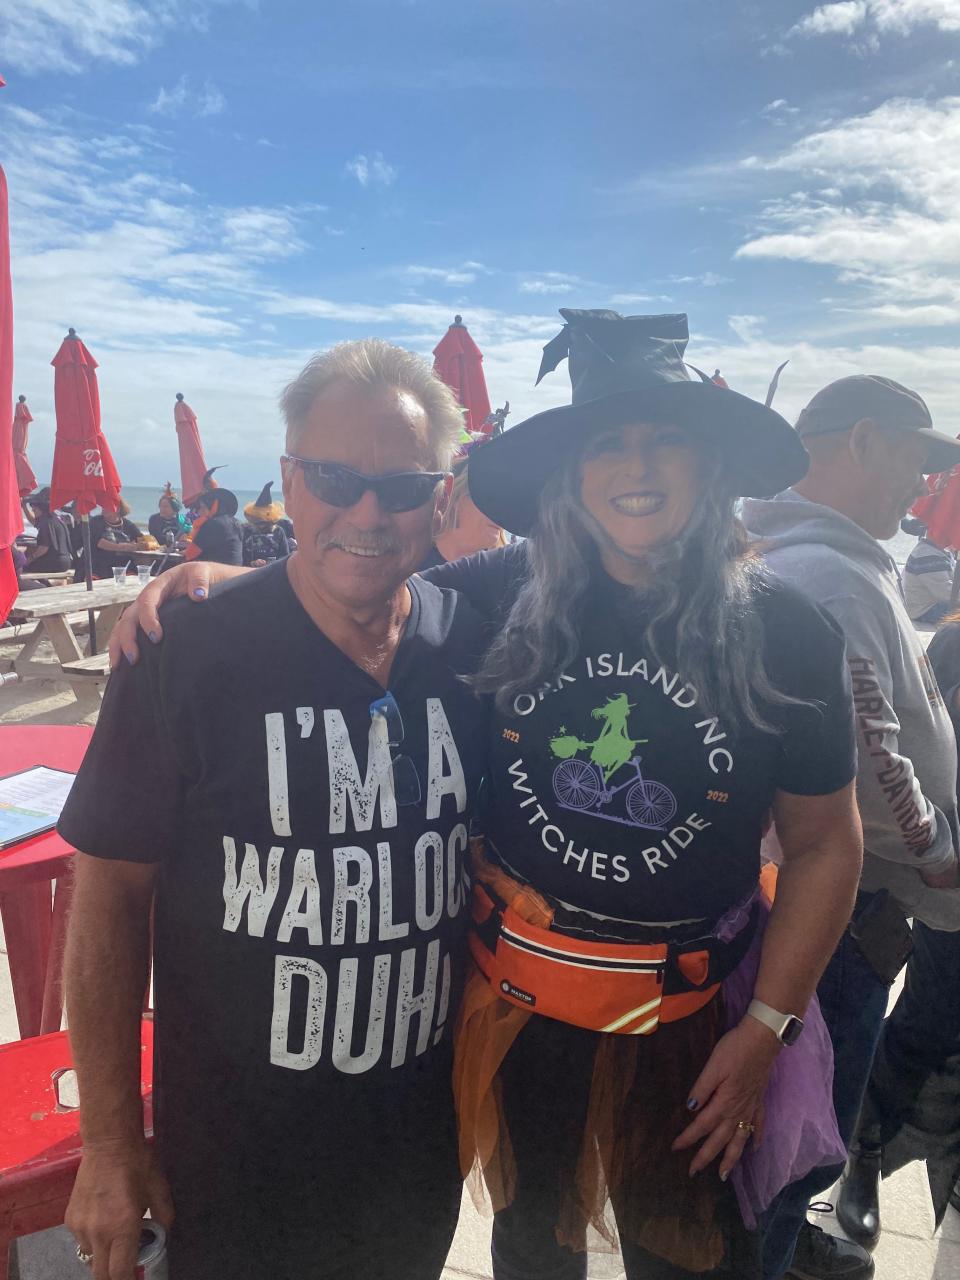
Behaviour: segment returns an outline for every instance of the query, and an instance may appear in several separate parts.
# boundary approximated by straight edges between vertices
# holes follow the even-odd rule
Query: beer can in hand
[[[166,1233],[163,1227],[151,1220],[144,1220],[142,1227],[135,1274],[136,1280],[168,1280],[168,1269],[166,1239]]]

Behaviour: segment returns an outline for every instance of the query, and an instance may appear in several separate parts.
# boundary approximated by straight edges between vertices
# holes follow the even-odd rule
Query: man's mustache
[[[367,532],[346,530],[331,537],[318,536],[316,542],[317,550],[322,551],[329,549],[358,549],[385,554],[396,553],[402,550],[401,544],[391,536]]]

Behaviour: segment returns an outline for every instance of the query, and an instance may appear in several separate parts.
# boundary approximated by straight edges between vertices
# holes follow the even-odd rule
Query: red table
[[[59,1030],[62,1016],[62,953],[72,889],[71,858],[75,850],[52,831],[0,852],[0,906],[20,1034],[24,1038]],[[88,726],[22,726],[0,726],[0,777],[39,764],[75,772],[80,765],[93,732]],[[56,881],[55,893],[51,894],[51,881]]]

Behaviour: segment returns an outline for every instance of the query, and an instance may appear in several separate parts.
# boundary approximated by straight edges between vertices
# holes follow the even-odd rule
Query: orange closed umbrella
[[[23,497],[36,491],[38,484],[36,477],[29,463],[26,452],[29,432],[29,423],[33,420],[24,396],[20,395],[16,406],[13,421],[13,455],[19,494]]]
[[[453,323],[434,350],[434,372],[452,389],[465,413],[464,426],[468,432],[488,434],[492,429],[493,423],[485,425],[490,415],[491,408],[482,365],[483,357],[479,348],[470,335],[460,315],[456,315]]]
[[[178,392],[174,409],[174,420],[178,439],[181,476],[181,494],[186,505],[190,506],[204,490],[204,479],[208,469],[205,460],[198,425],[197,415],[185,401],[183,394]]]

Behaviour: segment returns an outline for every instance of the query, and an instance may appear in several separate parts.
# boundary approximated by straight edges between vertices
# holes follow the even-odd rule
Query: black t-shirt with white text
[[[853,710],[842,634],[831,618],[800,593],[773,580],[757,593],[754,606],[762,620],[766,669],[776,688],[811,705],[762,708],[779,734],[762,733],[745,719],[721,722],[706,710],[682,672],[661,664],[645,644],[643,621],[632,593],[599,571],[579,616],[580,651],[550,690],[520,692],[509,715],[497,712],[491,717],[481,817],[484,832],[505,866],[561,904],[613,919],[650,923],[716,919],[757,884],[763,827],[778,789],[798,795],[830,794],[850,783],[856,772]],[[526,552],[522,544],[429,570],[426,580],[462,591],[493,626],[501,625],[526,574]]]
[[[141,642],[142,660],[111,677],[99,724],[58,828],[71,845],[101,858],[159,863],[155,951],[157,1140],[176,1195],[192,1207],[242,1198],[255,1234],[296,1236],[292,1224],[313,1221],[325,1258],[352,1257],[379,1240],[391,1204],[429,1216],[431,1199],[458,1185],[450,1042],[461,987],[469,909],[462,873],[483,751],[482,706],[456,673],[472,670],[481,641],[479,619],[456,594],[411,580],[412,610],[392,668],[389,687],[402,716],[403,738],[370,706],[385,692],[315,627],[290,587],[285,560],[219,588],[202,608],[180,600],[163,610],[164,643]],[[401,755],[419,783],[420,797],[398,782]]]

